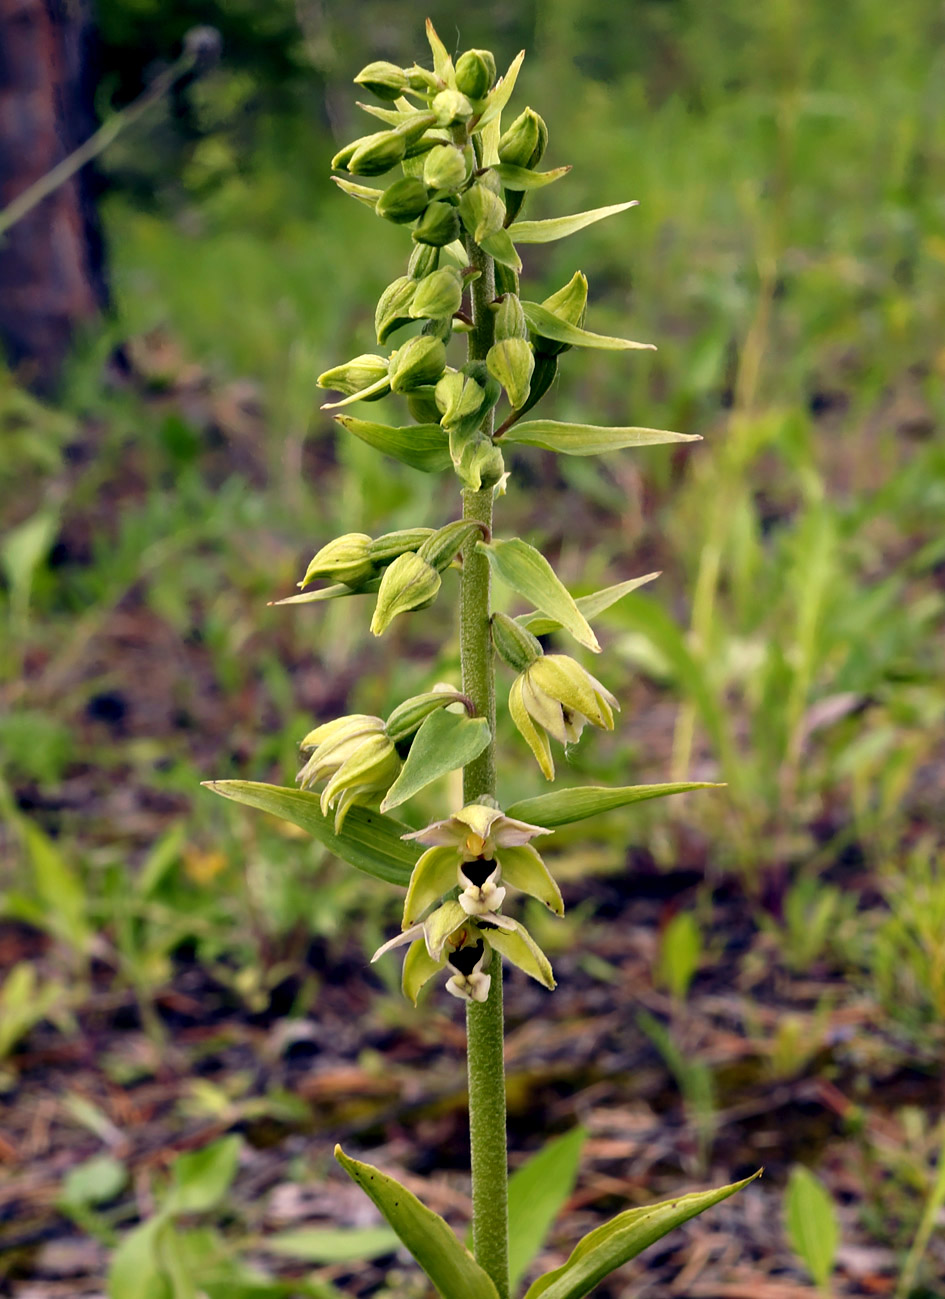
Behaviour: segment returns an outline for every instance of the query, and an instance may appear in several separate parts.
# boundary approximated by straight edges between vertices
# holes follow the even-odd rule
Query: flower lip
[[[471,975],[484,956],[484,941],[481,937],[474,944],[465,946],[450,953],[447,958],[448,964],[465,976]]]
[[[462,873],[472,886],[481,889],[495,870],[497,865],[496,858],[485,859],[480,857],[472,861],[464,863],[461,869]]]

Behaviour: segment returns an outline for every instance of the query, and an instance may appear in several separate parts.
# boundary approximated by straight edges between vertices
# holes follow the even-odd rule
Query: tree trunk
[[[77,325],[94,318],[107,304],[101,231],[96,214],[93,170],[87,166],[14,225],[0,241],[0,344],[20,381],[45,394],[54,390]],[[91,135],[96,126],[94,108],[93,27],[88,0],[0,0],[0,210]]]

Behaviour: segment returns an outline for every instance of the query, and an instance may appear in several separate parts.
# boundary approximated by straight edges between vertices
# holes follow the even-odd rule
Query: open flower
[[[617,700],[601,683],[574,660],[565,655],[542,655],[529,664],[514,681],[509,695],[509,708],[514,723],[532,750],[545,777],[551,781],[554,777],[554,766],[548,735],[564,745],[578,741],[586,721],[602,729],[613,730],[613,709],[620,709]]]
[[[468,916],[480,917],[498,910],[506,895],[505,883],[537,898],[558,915],[564,914],[560,892],[537,851],[529,841],[538,835],[551,833],[546,829],[507,817],[500,809],[483,804],[469,804],[453,816],[403,837],[429,846],[414,868],[406,896],[403,922],[405,926],[413,925],[431,904],[458,885],[462,891],[457,901]]]
[[[332,808],[335,812],[334,832],[340,832],[349,808],[356,804],[369,806],[376,803],[387,791],[400,772],[401,761],[381,719],[367,715],[350,715],[327,723],[310,732],[302,742],[301,748],[315,750],[296,777],[302,788],[306,789],[327,778],[320,802],[323,816]]]

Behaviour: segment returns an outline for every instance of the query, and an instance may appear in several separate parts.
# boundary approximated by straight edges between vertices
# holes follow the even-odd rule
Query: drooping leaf
[[[612,1272],[677,1227],[732,1195],[760,1175],[760,1171],[749,1178],[714,1190],[690,1194],[656,1204],[628,1210],[585,1236],[563,1266],[537,1279],[526,1293],[525,1299],[582,1299]]]
[[[592,629],[573,598],[558,578],[548,562],[540,552],[519,538],[507,540],[493,540],[490,544],[480,543],[479,548],[486,554],[493,569],[497,576],[541,612],[557,621],[581,644],[595,652],[600,652],[600,646]]]
[[[586,330],[565,320],[540,304],[522,300],[521,306],[529,329],[544,338],[562,343],[601,350],[656,350],[655,344],[638,342],[616,337],[600,335]],[[514,225],[508,232],[514,240]]]
[[[510,1290],[515,1293],[523,1276],[543,1245],[550,1227],[573,1190],[586,1133],[583,1128],[577,1127],[566,1134],[550,1141],[511,1175],[508,1188]]]
[[[352,1179],[371,1199],[444,1299],[499,1299],[492,1281],[442,1218],[422,1204],[420,1200],[393,1178],[370,1165],[350,1158],[336,1145],[335,1157]]]
[[[660,576],[660,572],[656,571],[637,578],[618,583],[583,597],[576,598],[577,607],[586,618],[590,619],[603,612],[632,591]],[[546,635],[560,629],[560,623],[541,614],[524,615],[517,620],[536,636]]]
[[[306,1228],[284,1231],[265,1237],[262,1244],[265,1251],[315,1264],[334,1264],[378,1258],[394,1252],[398,1246],[398,1237],[389,1227],[374,1227],[341,1229],[331,1228]]]
[[[534,244],[554,241],[568,236],[612,215],[625,211],[637,205],[639,201],[634,200],[624,203],[611,205],[561,217],[541,220],[515,222],[509,228],[512,238],[518,242]]]
[[[485,749],[492,737],[486,718],[473,718],[463,714],[454,714],[442,708],[429,715],[417,730],[399,776],[389,790],[381,805],[381,811],[385,812],[402,804],[435,779],[470,762]]]
[[[725,786],[712,782],[673,782],[660,784],[619,787],[588,786],[563,789],[516,802],[506,809],[506,816],[551,828],[580,821],[589,817],[638,802],[706,788],[721,788]]]
[[[478,120],[478,127],[483,127],[498,117],[506,106],[513,92],[519,71],[525,56],[523,49],[513,60],[504,76],[500,79],[487,98],[486,105]]]
[[[788,1233],[795,1250],[805,1264],[814,1281],[821,1289],[826,1290],[833,1270],[839,1238],[839,1228],[833,1199],[821,1182],[810,1170],[801,1165],[795,1165],[791,1171],[785,1198],[785,1216]]]
[[[448,433],[437,424],[422,424],[404,427],[394,427],[380,424],[350,416],[335,416],[336,422],[353,434],[376,449],[423,472],[437,472],[450,467],[451,463]]]
[[[505,188],[517,191],[527,191],[541,188],[563,177],[572,169],[570,165],[561,166],[546,172],[538,172],[511,164],[501,163],[493,167]]]
[[[626,448],[701,440],[700,435],[687,435],[664,430],[634,427],[606,427],[576,424],[543,419],[515,424],[502,435],[502,441],[538,446],[559,453],[583,456],[595,455]]]
[[[179,1156],[173,1164],[173,1181],[164,1206],[169,1213],[194,1213],[205,1212],[214,1207],[223,1199],[237,1171],[242,1140],[238,1135],[231,1135],[200,1149]]]
[[[321,814],[319,796],[308,791],[238,780],[202,782],[212,792],[263,811],[297,825],[317,839],[336,856],[372,877],[406,888],[421,848],[400,838],[411,828],[396,820],[360,806],[349,807],[342,831],[336,834],[334,830],[334,817]]]

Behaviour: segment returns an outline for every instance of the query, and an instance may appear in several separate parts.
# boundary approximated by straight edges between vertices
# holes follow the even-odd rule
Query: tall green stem
[[[474,1244],[475,1257],[495,1283],[500,1299],[509,1299],[506,1109],[504,1066],[504,1029],[501,956],[493,954],[491,989],[486,1003],[467,1002],[467,1047]],[[485,556],[477,552],[475,539],[465,548],[461,589],[460,630],[463,691],[474,701],[478,713],[489,721],[493,737],[485,752],[463,770],[464,802],[471,803],[496,793],[495,748],[495,680],[490,628],[490,566]],[[484,359],[494,339],[494,322],[489,306],[495,295],[494,261],[470,239],[467,245],[470,261],[481,274],[472,287],[473,326],[468,343],[468,359]],[[493,490],[489,489],[463,491],[463,518],[485,524],[491,531],[493,520]],[[493,419],[491,412],[483,431],[492,433]]]

